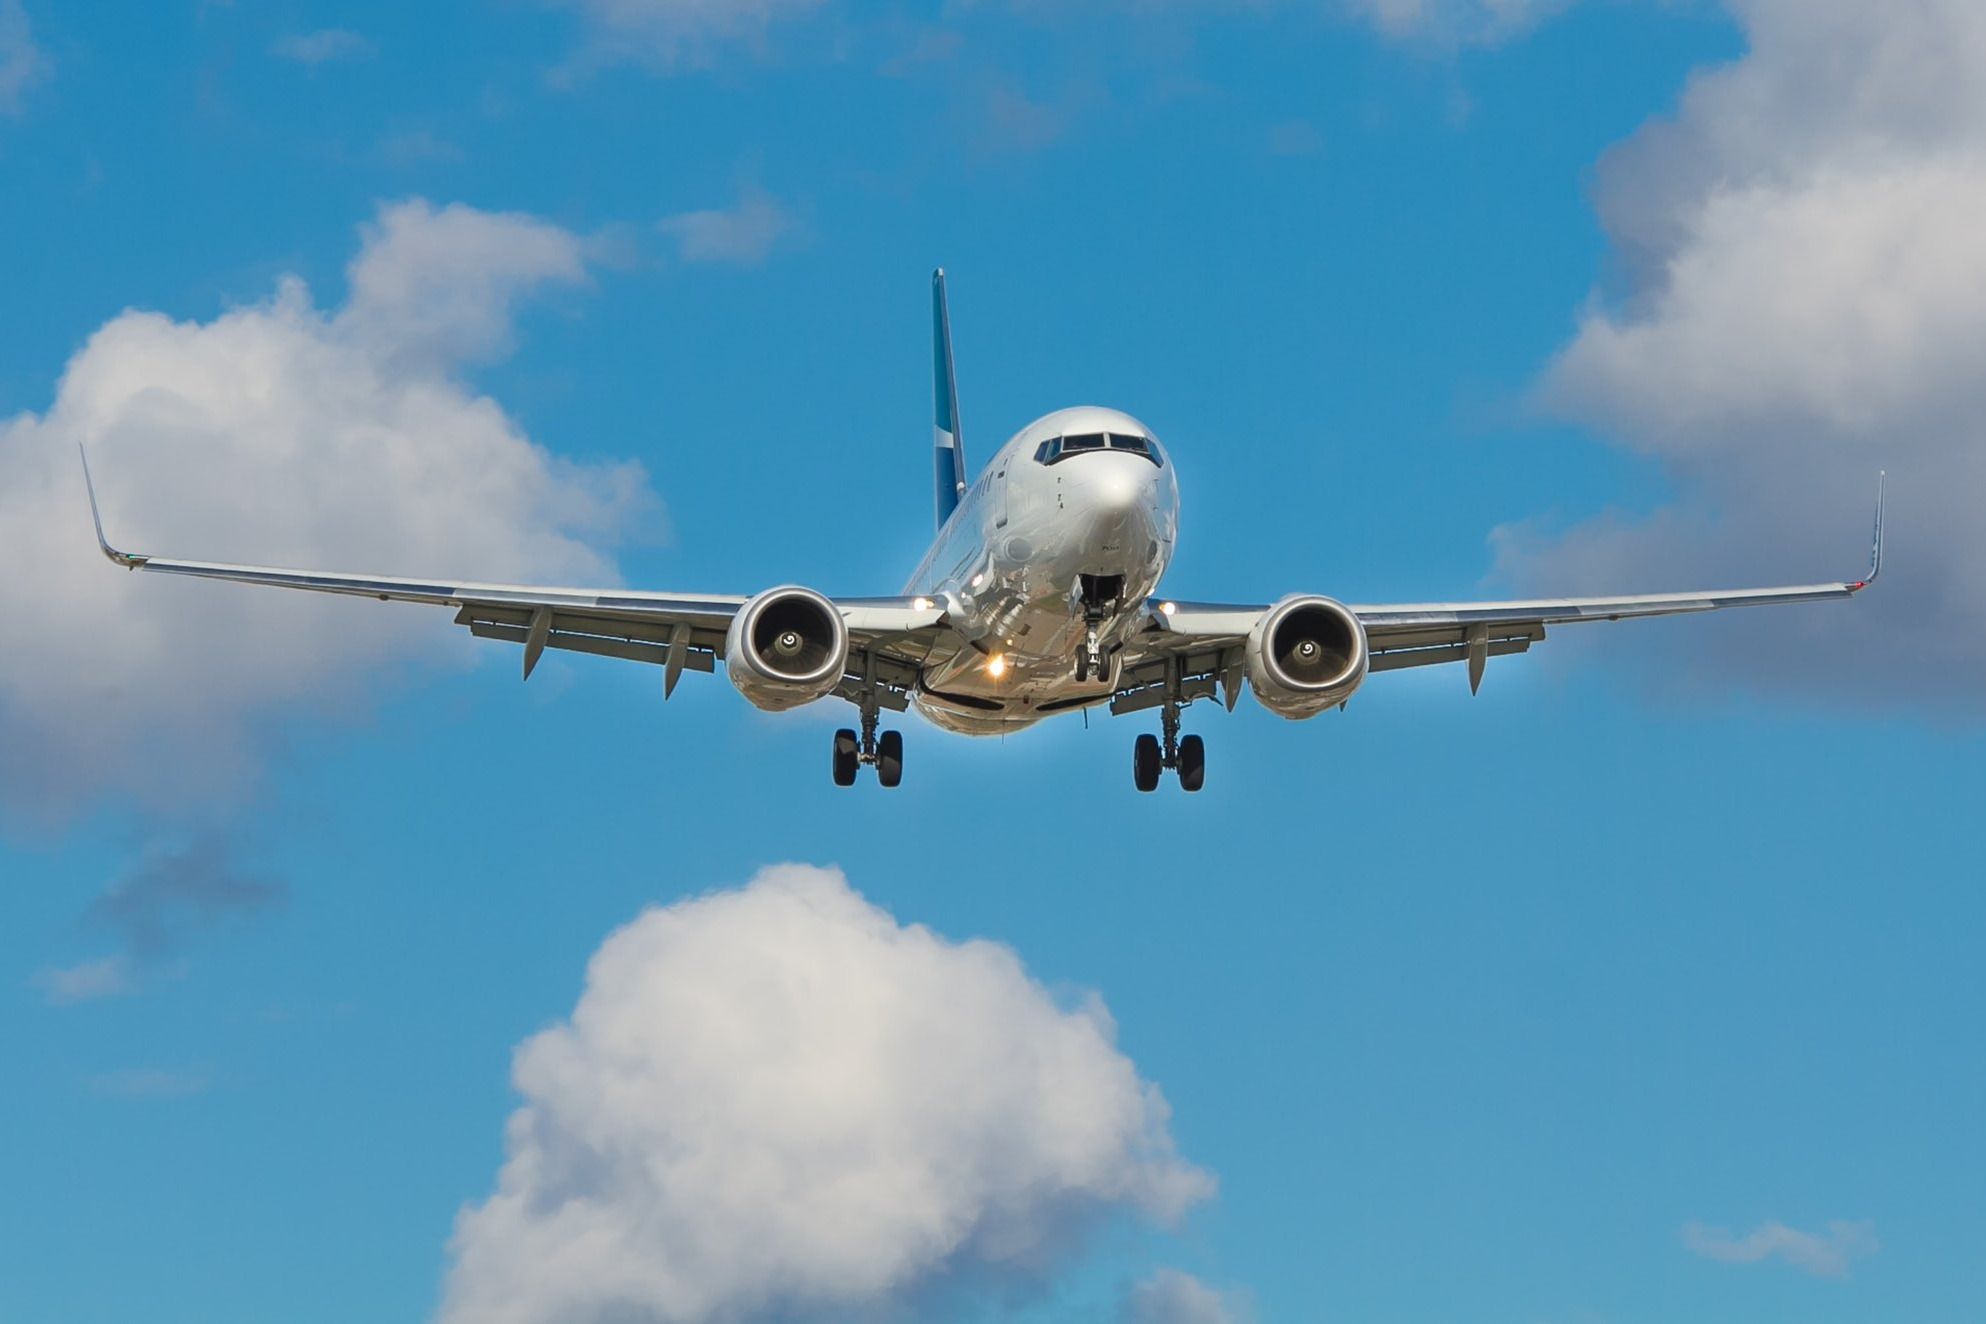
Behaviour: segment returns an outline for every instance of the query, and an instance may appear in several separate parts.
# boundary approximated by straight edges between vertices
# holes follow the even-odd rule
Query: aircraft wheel
[[[884,788],[896,787],[901,782],[903,763],[903,739],[900,731],[890,730],[882,733],[878,739],[877,760],[878,780]]]
[[[1161,774],[1162,758],[1159,743],[1156,737],[1148,733],[1138,736],[1134,744],[1134,778],[1137,789],[1141,792],[1150,792],[1156,789]]]
[[[1181,738],[1178,747],[1178,774],[1181,787],[1185,792],[1197,792],[1203,787],[1205,775],[1205,752],[1203,739],[1198,735],[1188,735]]]
[[[835,733],[833,741],[833,780],[836,785],[844,787],[854,785],[859,764],[857,738],[854,730],[843,728]]]

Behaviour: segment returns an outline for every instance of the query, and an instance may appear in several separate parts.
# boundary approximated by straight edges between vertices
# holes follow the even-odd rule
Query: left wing
[[[1702,612],[1735,607],[1788,604],[1847,599],[1876,581],[1880,571],[1883,530],[1883,483],[1880,479],[1871,560],[1867,575],[1861,580],[1781,587],[1628,596],[1347,606],[1367,630],[1371,672],[1467,660],[1472,691],[1479,687],[1488,657],[1521,653],[1546,636],[1547,626]],[[1219,694],[1231,710],[1239,695],[1247,636],[1268,605],[1152,602],[1147,629],[1133,638],[1112,712],[1127,712],[1162,704],[1167,685],[1178,684],[1182,700]]]
[[[665,667],[665,697],[673,692],[683,670],[711,673],[723,655],[731,619],[750,599],[746,596],[647,592],[605,588],[570,588],[406,578],[182,560],[125,552],[111,546],[105,535],[85,454],[84,470],[99,547],[111,562],[131,570],[457,608],[454,620],[475,635],[524,645],[523,672],[528,679],[546,647],[658,664]],[[850,631],[849,683],[861,681],[872,671],[875,679],[907,689],[917,664],[937,641],[944,609],[925,600],[887,597],[832,599]],[[901,710],[900,696],[884,693],[883,704]]]

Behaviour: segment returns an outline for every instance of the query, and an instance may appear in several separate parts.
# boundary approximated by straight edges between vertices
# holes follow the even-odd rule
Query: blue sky
[[[1218,1318],[1551,1321],[1955,1320],[1985,1309],[1978,871],[1980,592],[1952,491],[1979,471],[1940,420],[1968,400],[1929,349],[1848,355],[1895,366],[1851,423],[1790,390],[1670,418],[1648,400],[1729,399],[1670,363],[1720,363],[1716,300],[1683,297],[1727,230],[1665,224],[1680,189],[1799,110],[1797,96],[1735,126],[1704,71],[1773,71],[1784,6],[1590,3],[1486,28],[1470,6],[768,6],[736,37],[681,4],[631,35],[590,4],[172,4],[119,13],[26,2],[30,62],[0,65],[1,466],[37,493],[0,539],[24,573],[106,584],[68,463],[36,459],[90,398],[78,351],[131,308],[194,326],[246,309],[243,355],[294,331],[297,460],[226,469],[262,444],[254,433],[112,442],[98,481],[121,528],[248,560],[297,527],[367,570],[474,574],[478,565],[372,564],[366,554],[459,556],[530,533],[525,568],[598,565],[642,587],[741,592],[795,578],[830,592],[894,592],[929,538],[927,272],[949,268],[968,457],[1054,406],[1104,402],[1145,418],[1173,452],[1185,499],[1174,594],[1263,601],[1302,588],[1363,602],[1515,593],[1605,571],[1622,591],[1857,573],[1873,469],[1897,468],[1891,602],[1791,609],[1795,621],[1624,624],[1493,665],[1480,698],[1447,671],[1378,676],[1343,715],[1286,724],[1253,705],[1188,713],[1211,747],[1205,793],[1136,797],[1126,767],[1140,718],[1064,720],[997,742],[910,726],[903,788],[828,784],[829,712],[765,717],[712,678],[690,677],[668,705],[648,669],[554,656],[521,688],[513,652],[464,653],[445,614],[335,601],[313,616],[204,584],[143,619],[0,595],[0,736],[34,757],[0,758],[1,1095],[0,1318],[23,1321],[428,1319],[440,1296],[454,1218],[497,1180],[516,1045],[573,1013],[592,953],[646,907],[738,887],[783,860],[829,865],[896,922],[1008,945],[1060,1007],[1100,994],[1137,1074],[1164,1092],[1178,1154],[1219,1183],[1172,1227],[1121,1206],[1025,1285],[932,1269],[960,1318],[1109,1319],[1128,1285],[1169,1266],[1226,1295]],[[495,305],[459,313],[486,341],[429,365],[411,348],[381,375],[462,421],[488,401],[545,455],[556,499],[482,508],[445,488],[453,430],[329,494],[343,460],[311,439],[344,397],[309,389],[369,304],[347,269],[412,199],[513,216]],[[1831,345],[1760,334],[1746,380],[1829,381]],[[162,932],[117,917],[189,849],[220,878],[176,892]],[[63,657],[161,658],[106,688],[65,684]],[[1758,176],[1829,179],[1825,151],[1793,135]],[[1952,329],[1929,297],[1885,278],[1893,322]],[[473,291],[482,248],[415,254]],[[1913,0],[1894,18],[1901,43],[1961,11]],[[1884,180],[1927,159],[1883,120]],[[286,273],[307,282],[306,313],[267,313]],[[333,633],[273,654],[290,623]],[[1595,325],[1642,336],[1611,359]]]

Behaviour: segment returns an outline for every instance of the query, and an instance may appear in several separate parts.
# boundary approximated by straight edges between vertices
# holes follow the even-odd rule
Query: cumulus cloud
[[[1692,1253],[1724,1263],[1751,1264],[1774,1258],[1819,1277],[1846,1277],[1852,1261],[1874,1254],[1880,1247],[1872,1223],[1834,1221],[1821,1233],[1806,1232],[1775,1222],[1766,1222],[1743,1236],[1733,1235],[1729,1229],[1692,1222],[1683,1229],[1684,1244]]]
[[[1191,1275],[1175,1269],[1163,1268],[1133,1286],[1126,1296],[1120,1316],[1121,1324],[1240,1324],[1247,1317],[1231,1297],[1215,1290]]]
[[[763,46],[773,25],[820,8],[825,0],[560,0],[565,6],[577,10],[586,20],[592,44],[592,59],[629,59],[668,69],[706,65],[724,48]]]
[[[18,113],[27,89],[47,76],[50,66],[47,56],[34,40],[31,26],[21,0],[0,0],[0,113]]]
[[[1674,117],[1650,124],[1601,163],[1597,199],[1625,281],[1616,298],[1596,299],[1546,378],[1543,395],[1556,408],[1659,460],[1676,482],[1677,500],[1650,518],[1602,517],[1555,536],[1521,528],[1503,532],[1503,568],[1537,588],[1574,590],[1702,586],[1856,576],[1878,467],[1892,471],[1891,553],[1884,583],[1851,608],[1809,608],[1648,635],[1649,655],[1684,685],[1739,671],[1761,685],[1853,699],[1981,702],[1986,688],[1986,524],[1977,515],[1986,484],[1986,375],[1978,367],[1986,335],[1986,245],[1976,218],[1986,206],[1986,8],[1968,0],[1729,0],[1751,43],[1743,59],[1694,77]]]
[[[311,66],[344,59],[362,58],[374,54],[374,44],[360,33],[344,29],[328,28],[310,32],[286,35],[273,42],[272,52],[280,57]]]
[[[919,926],[902,925],[852,891],[837,871],[791,865],[766,869],[744,888],[649,911],[608,938],[589,964],[585,988],[570,1019],[527,1040],[515,1054],[514,1081],[525,1102],[506,1127],[506,1158],[493,1195],[459,1215],[442,1317],[445,1324],[809,1319],[888,1309],[973,1280],[1038,1280],[1069,1253],[1083,1228],[1118,1212],[1170,1221],[1211,1190],[1211,1179],[1175,1155],[1164,1100],[1115,1046],[1113,1021],[1094,996],[1066,1006],[1031,978],[1011,950],[986,941],[951,942]]]
[[[462,381],[458,369],[509,344],[514,301],[531,289],[584,276],[579,240],[535,219],[410,202],[383,208],[350,268],[350,297],[336,310],[321,309],[300,280],[285,277],[269,298],[199,323],[136,310],[112,318],[70,359],[48,411],[0,421],[0,555],[13,571],[0,581],[0,618],[7,621],[5,666],[0,666],[0,801],[15,815],[63,815],[112,790],[134,791],[153,804],[210,804],[247,784],[268,731],[292,713],[348,711],[385,670],[473,655],[444,612],[140,577],[111,568],[94,549],[76,450],[87,442],[111,534],[133,549],[263,563],[533,582],[614,582],[613,568],[594,547],[642,506],[646,483],[636,467],[565,464],[531,443],[499,405]]]
[[[674,242],[678,259],[688,263],[724,263],[751,266],[763,261],[780,241],[794,232],[794,220],[776,200],[759,190],[746,189],[732,208],[689,211],[662,219],[657,228]]]

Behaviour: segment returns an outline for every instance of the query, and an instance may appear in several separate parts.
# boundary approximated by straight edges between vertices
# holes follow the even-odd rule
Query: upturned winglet
[[[106,538],[88,462],[86,450],[80,441],[78,445],[96,537],[100,548],[105,557],[113,563],[126,568],[135,569],[145,564],[147,557],[124,553],[113,547]]]
[[[1880,572],[1882,556],[1886,478],[1886,471],[1879,471],[1878,494],[1874,522],[1870,568],[1865,578],[1848,586],[1851,592],[1859,591],[1877,581]]]

